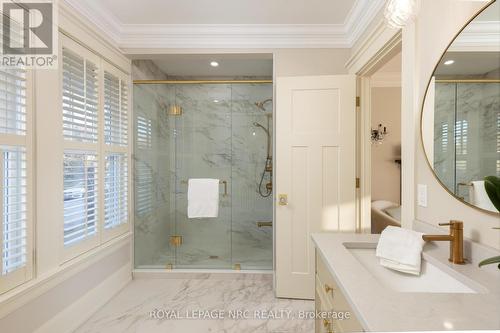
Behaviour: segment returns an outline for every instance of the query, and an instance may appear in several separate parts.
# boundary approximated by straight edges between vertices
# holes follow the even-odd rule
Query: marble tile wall
[[[166,116],[167,100],[169,93],[169,87],[164,85],[134,85],[134,109],[136,141],[134,149],[135,225],[135,262],[137,267],[154,267],[160,264],[157,259],[160,253],[173,256],[172,250],[168,245],[169,236],[173,232],[174,207],[171,165],[173,161],[172,148],[168,145],[171,135],[169,126],[170,119]],[[168,262],[162,262],[163,267]]]
[[[437,83],[436,88],[435,113],[435,127],[434,168],[441,181],[452,191],[468,200],[468,188],[456,187],[458,183],[484,179],[486,175],[495,175],[500,176],[500,157],[498,153],[498,138],[500,134],[500,101],[498,91],[500,91],[500,83]],[[447,135],[443,136],[443,128],[446,128]]]
[[[263,130],[252,125],[255,121],[272,130],[272,103],[267,103],[265,112],[256,107],[255,103],[272,97],[272,84],[182,84],[176,85],[134,85],[134,108],[136,120],[136,130],[143,117],[152,121],[152,147],[146,150],[136,131],[135,162],[136,207],[138,192],[144,197],[142,189],[151,187],[151,214],[145,214],[136,208],[135,267],[154,267],[163,268],[170,263],[176,268],[231,268],[238,262],[243,269],[272,269],[272,227],[257,228],[256,221],[272,221],[272,197],[264,198],[258,194],[258,184],[265,166],[267,141],[267,136]],[[187,219],[187,186],[186,181],[190,178],[217,178],[228,182],[228,196],[222,196],[224,189],[222,184],[219,217],[214,219]],[[156,73],[159,69],[149,62],[138,62],[134,69],[135,77],[161,79],[166,75]],[[169,236],[175,234],[183,236],[183,245],[175,249],[168,244]],[[167,107],[174,104],[181,106],[183,111],[181,116],[168,116]],[[263,183],[269,182],[269,174]]]

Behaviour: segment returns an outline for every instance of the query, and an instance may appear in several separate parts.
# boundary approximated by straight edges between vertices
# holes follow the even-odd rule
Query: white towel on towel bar
[[[219,203],[219,179],[188,179],[188,218],[214,218],[218,217]]]
[[[484,186],[484,181],[472,181],[471,183],[472,185],[469,190],[470,200],[474,205],[480,208],[496,212],[496,208],[491,201],[488,196]]]
[[[376,250],[376,255],[379,259],[381,265],[391,269],[411,274],[418,275],[420,274],[421,264],[421,253],[425,242],[422,238],[423,234],[409,229],[399,228],[401,227],[388,226],[382,231]]]

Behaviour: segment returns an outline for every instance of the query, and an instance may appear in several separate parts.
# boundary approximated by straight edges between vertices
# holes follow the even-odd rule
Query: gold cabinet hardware
[[[173,264],[169,263],[167,265],[166,263],[165,269],[170,270],[174,269],[173,268]]]
[[[323,324],[324,328],[327,330],[327,333],[334,333],[334,331],[332,327],[332,322],[330,321],[331,320],[323,319]]]
[[[334,292],[333,291],[334,289],[330,286],[328,284],[324,284],[324,289],[326,293]]]
[[[234,265],[233,270],[241,270],[241,264],[237,263],[235,264]]]
[[[278,202],[280,206],[284,206],[288,205],[288,199],[287,194],[279,194],[278,198]]]

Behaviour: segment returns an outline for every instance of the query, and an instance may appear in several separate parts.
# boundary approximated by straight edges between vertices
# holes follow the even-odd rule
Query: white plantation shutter
[[[104,104],[105,126],[105,142],[109,145],[115,145],[126,146],[128,139],[128,89],[126,83],[118,77],[106,71],[104,72]]]
[[[83,142],[97,142],[98,138],[98,69],[96,65],[90,61],[83,58],[76,53],[71,51],[63,47],[63,78],[62,89],[63,103],[62,107],[63,113],[63,132],[65,140],[73,140]]]
[[[107,229],[112,228],[127,222],[128,220],[128,170],[127,155],[123,153],[113,153],[106,156],[106,164],[105,168],[106,172],[105,181],[105,221],[104,228]]]
[[[128,110],[129,106],[129,91],[128,87],[129,77],[115,67],[105,62],[103,64],[103,77],[104,131],[103,135],[104,139],[105,165],[104,214],[104,240],[108,239],[126,231],[128,227],[129,215],[129,160],[130,154],[128,150],[128,146],[129,142],[128,138],[129,118]]]
[[[63,66],[62,87],[62,109],[64,148],[64,220],[63,225],[64,259],[68,260],[105,242],[127,231],[129,218],[129,174],[130,154],[128,146],[128,111],[129,105],[128,76],[116,67],[104,60],[97,54],[73,40],[62,35],[61,41]]]
[[[2,194],[1,192],[3,221],[2,228],[2,275],[8,274],[25,265],[27,260],[27,186],[26,163],[26,155],[24,147],[7,146],[0,146],[0,158],[1,162],[0,169],[2,172]]]
[[[28,72],[23,68],[16,68],[12,69],[0,68],[0,211],[1,215],[0,224],[0,293],[10,289],[28,280],[31,276],[31,250],[32,246],[31,233],[31,221],[28,198],[30,194],[28,164],[29,153],[27,136],[29,132],[28,117]]]
[[[26,134],[26,71],[22,69],[2,69],[0,72],[0,133],[22,135]]]
[[[97,156],[91,152],[71,151],[66,151],[64,155],[64,246],[71,245],[95,234],[97,230],[98,210],[98,165]]]
[[[63,239],[64,255],[65,259],[70,259],[98,245],[99,240],[98,235],[101,207],[100,196],[99,192],[101,187],[100,163],[104,160],[100,157],[100,143],[101,139],[100,130],[102,118],[100,114],[101,82],[101,61],[98,56],[71,39],[62,37],[62,80],[61,84],[62,94],[62,127],[64,143],[63,160]]]

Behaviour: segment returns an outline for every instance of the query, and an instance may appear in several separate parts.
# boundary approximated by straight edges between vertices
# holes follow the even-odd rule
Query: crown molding
[[[498,21],[476,21],[470,23],[457,37],[448,50],[454,52],[471,52],[478,51],[491,52],[500,52],[500,25]]]
[[[368,26],[384,4],[384,0],[357,0],[342,24],[122,24],[115,15],[97,2],[90,2],[78,0],[63,0],[68,3],[79,13],[103,31],[122,49],[146,48],[151,49],[174,49],[187,48],[191,49],[224,48],[249,48],[258,49],[281,48],[351,48]]]
[[[122,36],[119,45],[123,48],[254,48],[320,48],[324,47],[331,48],[349,48],[350,44],[342,25],[264,25],[258,24],[222,25],[206,24],[200,25],[177,24],[175,25],[123,25]]]
[[[96,6],[94,3],[85,1],[77,0],[63,0],[67,5],[81,15],[88,21],[93,24],[104,33],[105,33],[110,40],[115,44],[118,45],[121,37],[121,24],[114,15],[101,6]]]

